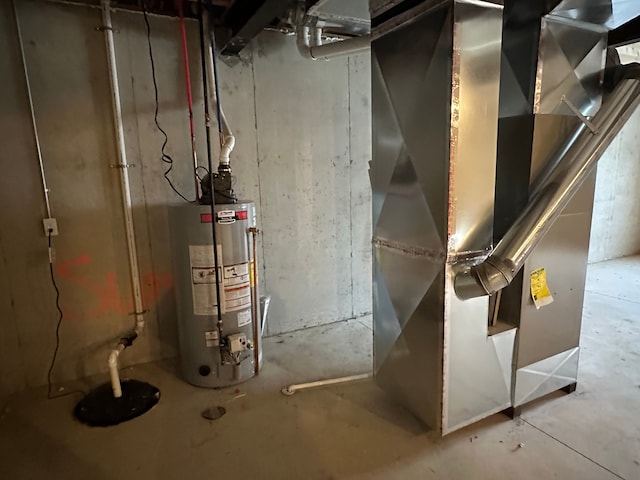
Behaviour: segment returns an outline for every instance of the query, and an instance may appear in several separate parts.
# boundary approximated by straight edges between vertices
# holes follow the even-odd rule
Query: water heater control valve
[[[227,343],[230,353],[238,353],[250,349],[250,344],[247,340],[246,334],[241,333],[234,334],[228,335],[227,339]]]

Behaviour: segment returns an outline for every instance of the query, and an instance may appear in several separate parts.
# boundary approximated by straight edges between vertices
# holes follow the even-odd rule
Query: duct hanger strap
[[[591,131],[591,133],[595,135],[599,133],[598,129],[595,126],[586,116],[584,116],[580,110],[564,95],[561,97],[561,102],[566,104],[570,110],[574,113],[575,116],[579,118],[581,122],[585,124],[587,128]]]

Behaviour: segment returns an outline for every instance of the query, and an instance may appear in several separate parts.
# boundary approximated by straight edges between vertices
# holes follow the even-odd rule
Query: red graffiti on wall
[[[103,273],[96,273],[95,267],[91,267],[91,258],[87,255],[81,255],[74,258],[59,262],[56,268],[56,272],[59,278],[80,288],[82,293],[87,295],[82,302],[84,306],[81,314],[75,309],[70,306],[65,306],[69,317],[92,316],[98,316],[108,314],[128,315],[134,311],[132,294],[126,295],[127,298],[122,299],[115,271],[107,271]],[[153,308],[162,297],[169,291],[173,284],[172,274],[165,272],[157,273],[150,271],[141,274],[141,283],[143,302],[146,309]]]

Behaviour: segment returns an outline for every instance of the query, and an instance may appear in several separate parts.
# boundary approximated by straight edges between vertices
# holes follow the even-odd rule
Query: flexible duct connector
[[[346,40],[338,41],[325,44],[321,44],[321,29],[314,27],[311,29],[307,26],[299,25],[296,30],[297,38],[297,47],[300,54],[304,57],[310,59],[317,60],[321,59],[326,60],[342,56],[354,54],[370,50],[371,37],[369,35],[357,37]],[[310,35],[313,39],[313,46],[310,42]]]
[[[552,226],[554,222],[591,173],[597,162],[633,113],[640,102],[640,81],[636,79],[628,79],[619,83],[590,123],[593,129],[580,127],[580,133],[571,137],[576,139],[560,159],[549,160],[556,166],[534,194],[528,205],[490,255],[481,263],[459,273],[455,279],[454,286],[457,296],[462,299],[467,299],[494,294],[509,285],[523,266],[528,257]]]

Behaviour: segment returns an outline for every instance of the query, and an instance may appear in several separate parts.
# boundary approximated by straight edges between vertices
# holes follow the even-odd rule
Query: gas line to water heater
[[[215,187],[213,175],[211,138],[210,117],[208,95],[206,58],[205,53],[205,46],[204,9],[203,0],[198,0],[198,13],[201,65],[203,88],[203,97],[205,120],[206,141],[207,151],[207,162],[209,173],[209,184],[211,195],[210,203],[212,220],[211,225],[211,229],[214,264],[214,270],[216,301],[217,324],[216,324],[220,346],[224,340],[223,332],[222,309],[221,301],[220,282],[219,261],[216,249],[218,244],[217,240],[215,202]]]

